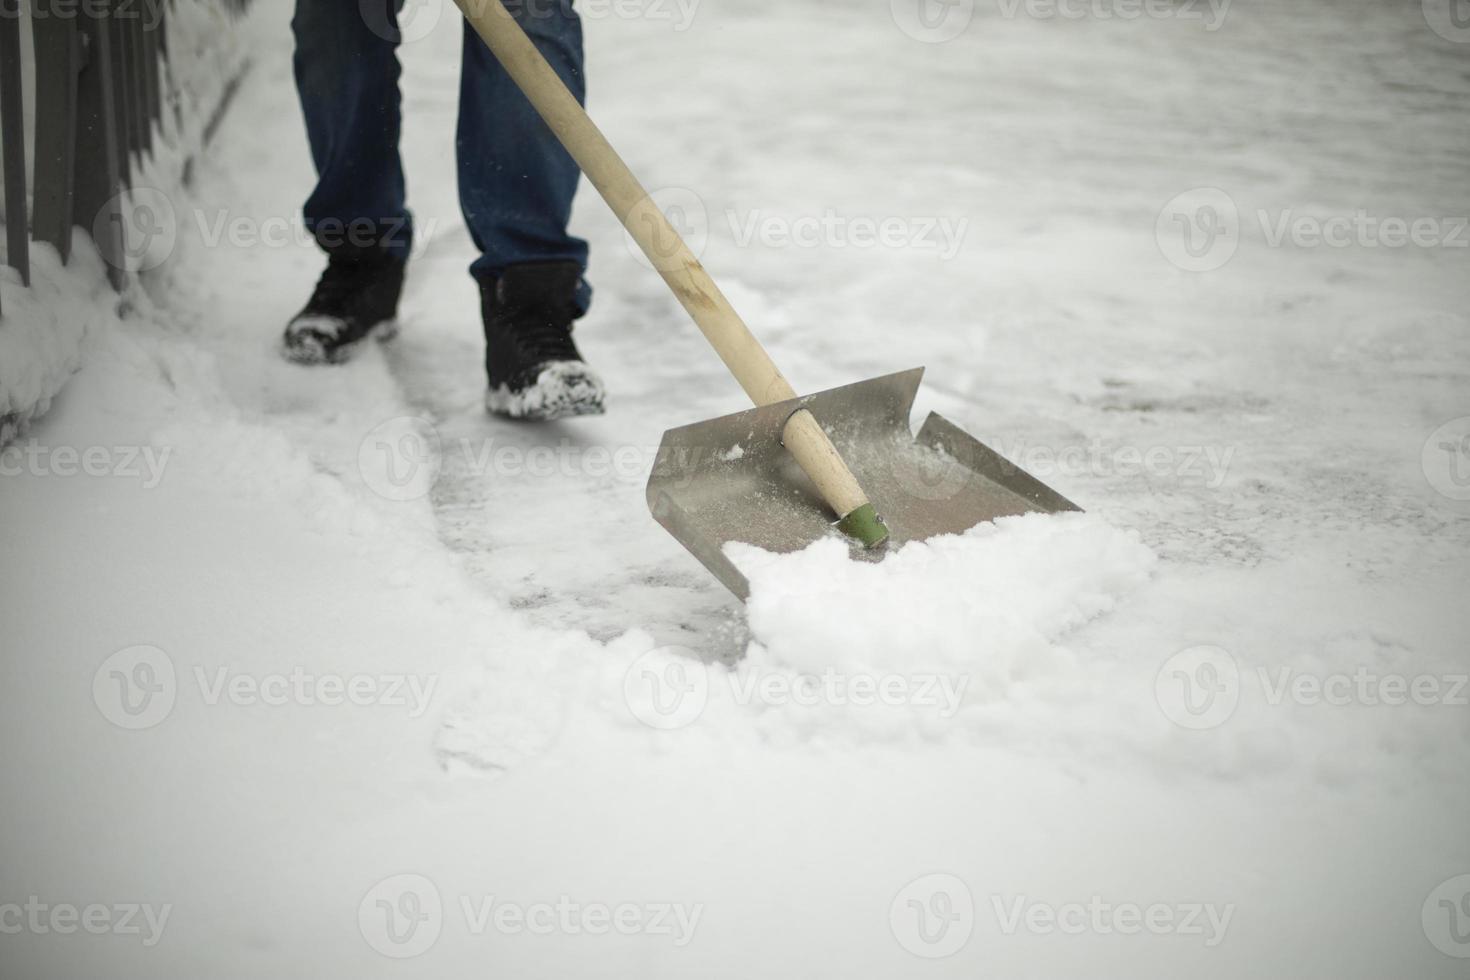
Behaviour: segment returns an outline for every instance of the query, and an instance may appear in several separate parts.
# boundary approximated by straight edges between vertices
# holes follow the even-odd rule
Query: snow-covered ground
[[[1470,51],[1441,7],[1406,3],[1151,5],[990,1],[939,7],[756,0],[587,6],[592,110],[799,387],[812,390],[926,363],[921,399],[1055,486],[1089,514],[1012,520],[853,568],[833,546],[782,559],[741,553],[756,592],[744,609],[647,516],[641,486],[664,428],[744,408],[737,388],[587,187],[575,223],[594,245],[595,306],[578,337],[612,391],[608,416],[536,427],[485,418],[470,247],[455,205],[451,148],[460,27],[447,4],[414,4],[405,59],[406,164],[421,235],[397,341],[342,369],[310,370],[279,361],[272,345],[320,267],[294,222],[311,173],[289,73],[288,4],[259,0],[249,21],[257,62],[175,216],[172,252],[41,422],[1,459],[4,655],[0,662],[0,975],[20,977],[505,976],[1464,977],[1470,949],[1470,358],[1467,139]]]

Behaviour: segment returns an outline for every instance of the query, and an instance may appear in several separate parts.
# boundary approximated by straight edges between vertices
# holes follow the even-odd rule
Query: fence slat
[[[160,57],[159,69],[160,115],[165,108],[170,109],[172,116],[172,127],[176,133],[183,125],[182,104],[175,89],[177,84],[170,57],[167,23],[175,0],[157,0],[161,17],[157,34],[158,49]]]
[[[123,0],[111,0],[107,7],[107,15],[104,24],[109,38],[110,92],[116,139],[115,147],[118,175],[123,188],[131,184],[131,151],[134,146],[132,128],[129,68],[131,47],[124,20],[115,15]]]
[[[135,151],[140,155],[151,152],[151,121],[148,109],[147,82],[147,58],[143,16],[147,5],[139,0],[127,6],[130,13],[128,24],[131,51],[130,64],[131,97],[134,123]]]
[[[145,58],[144,63],[145,86],[147,95],[146,112],[151,140],[152,126],[160,122],[161,112],[160,71],[160,51],[159,42],[163,27],[164,5],[159,1],[150,16],[156,18],[153,22],[145,24],[144,39]]]
[[[114,107],[113,81],[116,76],[111,42],[114,30],[107,19],[87,17],[79,21],[85,56],[77,87],[77,127],[74,206],[77,222],[92,234],[100,253],[109,264],[111,281],[119,288],[124,283],[120,218],[116,197],[122,182],[119,160],[121,156]]]
[[[20,47],[19,0],[0,0],[0,138],[3,142],[4,192],[6,216],[7,262],[20,273],[23,283],[29,284],[30,276],[28,246],[29,225],[27,212],[23,98]]]
[[[77,85],[81,58],[80,39],[74,20],[50,15],[51,0],[35,0],[36,15],[33,19],[33,38],[36,57],[36,77],[35,150],[34,154],[32,236],[36,241],[48,243],[58,251],[63,262],[70,259],[73,215],[77,111]]]

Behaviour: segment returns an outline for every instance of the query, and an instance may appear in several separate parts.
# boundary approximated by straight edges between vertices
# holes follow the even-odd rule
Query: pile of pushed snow
[[[1018,694],[1020,684],[1058,679],[1062,689],[1077,658],[1060,642],[1071,630],[1115,607],[1119,598],[1146,581],[1156,558],[1135,533],[1118,529],[1089,514],[1015,516],[976,527],[965,533],[908,543],[878,563],[851,559],[846,543],[834,536],[793,554],[773,554],[748,545],[730,544],[726,552],[752,584],[747,610],[753,638],[745,658],[733,668],[726,685],[738,707],[754,708],[778,725],[794,719],[795,731],[853,727],[872,734],[921,731],[932,736],[985,723],[985,707]]]
[[[750,581],[749,622],[758,641],[779,663],[810,670],[834,663],[891,668],[916,666],[980,668],[993,675],[1019,678],[1043,669],[1054,656],[1053,639],[1114,606],[1117,598],[1145,580],[1156,558],[1135,532],[1120,530],[1089,514],[1034,514],[978,525],[965,533],[905,544],[879,563],[850,559],[846,542],[834,536],[794,553],[779,556],[748,545],[731,544],[727,552]]]
[[[1110,697],[1087,709],[1087,692],[1112,689],[1062,642],[1076,628],[1108,611],[1149,577],[1156,556],[1137,537],[1086,514],[1011,518],[896,549],[880,563],[852,559],[845,542],[835,536],[784,556],[734,543],[726,551],[752,584],[746,611],[751,639],[739,661],[728,664],[707,650],[657,645],[647,631],[633,629],[604,645],[572,631],[531,631],[514,621],[500,624],[498,647],[515,653],[487,658],[484,681],[470,685],[447,713],[435,747],[447,769],[486,772],[505,770],[552,751],[579,753],[610,738],[609,722],[625,735],[647,738],[658,751],[687,751],[709,760],[747,754],[753,741],[792,746],[818,741],[899,743],[983,737],[1015,744],[1071,738],[1080,724],[1095,739],[1099,712],[1109,732],[1124,730]],[[1138,683],[1137,690],[1152,694],[1152,683]]]

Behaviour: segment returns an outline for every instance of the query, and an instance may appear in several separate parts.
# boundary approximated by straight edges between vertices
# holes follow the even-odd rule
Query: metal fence
[[[168,59],[167,22],[179,0],[26,0],[34,47],[32,208],[27,214],[26,141],[21,58],[22,0],[0,0],[0,140],[3,152],[7,261],[29,285],[29,241],[44,242],[55,248],[64,262],[69,258],[72,227],[81,219],[108,265],[115,287],[124,284],[123,230],[117,195],[130,187],[135,170],[152,151],[156,125],[168,107],[162,78]],[[247,0],[220,0],[222,6],[239,13]]]

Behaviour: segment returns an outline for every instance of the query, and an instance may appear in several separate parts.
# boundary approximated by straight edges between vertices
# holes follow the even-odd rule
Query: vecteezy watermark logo
[[[505,935],[643,935],[668,938],[679,949],[691,943],[704,910],[703,904],[579,901],[563,894],[554,901],[514,902],[494,894],[452,896],[447,906],[434,882],[420,874],[397,874],[379,881],[364,896],[358,906],[359,930],[370,946],[382,955],[399,959],[419,956],[434,946],[449,923],[475,937],[493,933]]]
[[[1298,670],[1290,666],[1257,666],[1251,674],[1243,675],[1231,654],[1217,647],[1200,645],[1179,652],[1167,660],[1155,677],[1155,696],[1164,715],[1182,727],[1198,730],[1220,727],[1233,716],[1245,691],[1249,691],[1262,707],[1277,708],[1288,704],[1307,709],[1325,709],[1353,707],[1378,708],[1412,705],[1422,707],[1463,707],[1470,704],[1470,673],[1410,674],[1383,671],[1364,665],[1327,672]],[[1243,685],[1248,676],[1252,684]]]
[[[1287,665],[1272,669],[1257,667],[1257,679],[1268,705],[1275,707],[1287,702],[1304,707],[1326,706],[1331,707],[1361,706],[1366,707],[1413,705],[1462,707],[1470,705],[1470,674],[1419,674],[1385,673],[1360,665],[1350,672],[1344,670],[1323,674],[1296,671]]]
[[[417,874],[398,874],[379,881],[363,896],[358,909],[358,921],[360,932],[371,947],[380,954],[394,958],[411,958],[426,952],[437,942],[443,929],[444,919],[442,899],[436,885],[425,876]]]
[[[1034,20],[1079,20],[1084,19],[1134,21],[1142,18],[1158,20],[1202,21],[1205,31],[1212,32],[1222,26],[1232,0],[998,0],[1001,14],[1005,19],[1014,19],[1021,13]]]
[[[140,480],[143,489],[153,489],[161,483],[173,447],[135,446],[47,446],[34,438],[24,443],[14,443],[0,448],[0,476],[22,476],[71,478],[80,475],[90,477],[109,477]]]
[[[151,270],[163,264],[172,254],[177,243],[178,229],[177,217],[172,200],[160,190],[140,185],[113,196],[98,210],[93,220],[92,230],[94,241],[101,243],[117,242],[117,250],[107,246],[101,249],[104,259],[119,269],[133,273]]]
[[[658,447],[627,444],[616,446],[579,444],[563,438],[555,445],[544,443],[529,447],[508,443],[497,446],[493,437],[478,441],[462,437],[445,447],[446,453],[457,457],[468,476],[518,479],[585,478],[644,484],[656,459]]]
[[[744,248],[756,243],[768,248],[878,249],[931,252],[945,262],[954,258],[961,250],[971,219],[935,215],[923,216],[897,216],[843,215],[829,207],[819,215],[790,216],[766,214],[758,210],[743,214],[731,208],[724,215],[736,245]]]
[[[1457,958],[1470,958],[1470,874],[1463,874],[1448,879],[1434,888],[1425,899],[1421,912],[1421,921],[1425,935],[1434,947],[1446,956]]]
[[[742,665],[727,674],[734,702],[742,706],[759,705],[778,708],[807,708],[884,707],[928,710],[940,720],[951,720],[960,710],[970,679],[968,674],[951,675],[928,673],[903,674],[847,673],[829,667],[820,672],[771,671]]]
[[[973,898],[967,884],[955,875],[934,873],[922,876],[908,883],[894,897],[889,910],[890,927],[895,938],[903,948],[914,955],[929,959],[945,958],[956,953],[966,945],[974,929],[975,917]]]
[[[1332,248],[1395,249],[1407,247],[1460,249],[1470,248],[1470,218],[1463,216],[1421,216],[1412,217],[1376,215],[1364,209],[1327,215],[1299,214],[1291,207],[1274,213],[1265,209],[1256,209],[1256,219],[1268,247],[1279,248],[1285,245],[1306,249],[1322,247]]]
[[[667,647],[651,650],[639,657],[624,675],[624,700],[632,716],[652,727],[663,731],[686,727],[700,717],[709,702],[713,677],[723,679],[729,688],[729,703],[739,706],[797,710],[889,708],[919,712],[946,722],[960,711],[970,679],[969,675],[844,672],[830,667],[819,672],[770,669],[744,662],[730,670],[706,667],[686,648]]]
[[[93,20],[140,21],[145,31],[153,31],[162,21],[167,0],[49,0],[26,5],[28,17],[38,21],[50,20],[67,21],[79,19]],[[21,17],[20,6],[7,4],[0,10],[0,19]]]
[[[669,186],[652,190],[631,209],[627,218],[628,225],[642,235],[643,248],[630,230],[623,230],[624,247],[645,267],[662,272],[677,271],[683,264],[680,240],[696,258],[702,255],[708,243],[709,229],[708,212],[702,198],[690,188]]]
[[[709,693],[708,670],[693,651],[682,647],[660,647],[648,651],[637,658],[624,675],[623,686],[624,700],[634,718],[655,729],[672,730],[686,727],[701,715],[708,701]]]
[[[671,24],[673,32],[680,33],[689,30],[701,0],[576,0],[576,12],[584,22],[611,19]],[[564,21],[571,16],[572,0],[508,0],[507,7],[524,28],[528,28],[537,21]],[[482,11],[492,0],[468,0],[466,5],[473,14]]]
[[[1447,498],[1458,501],[1470,500],[1470,416],[1463,416],[1445,423],[1433,431],[1423,445],[1421,459],[1423,471],[1431,487]]]
[[[444,470],[453,464],[455,471],[466,478],[514,479],[519,480],[591,479],[644,484],[659,457],[659,446],[632,444],[611,445],[578,443],[564,437],[557,442],[525,446],[512,441],[498,442],[494,437],[442,439],[433,425],[423,418],[405,416],[377,425],[359,444],[359,472],[370,490],[392,500],[418,499],[431,491]],[[680,475],[680,486],[686,486],[697,463],[710,455],[730,462],[731,447],[679,447],[666,458]],[[6,472],[6,457],[0,453],[0,476]]]
[[[442,467],[441,440],[436,428],[428,419],[410,416],[401,416],[383,422],[370,431],[359,444],[358,467],[365,484],[375,493],[386,499],[400,502],[419,499],[427,495],[437,481]]]
[[[299,666],[287,671],[250,674],[219,666],[211,671],[197,664],[183,677],[192,677],[202,703],[210,708],[225,704],[241,708],[293,706],[310,707],[381,707],[405,709],[411,718],[419,718],[429,709],[439,678],[435,675],[312,673]],[[184,685],[172,659],[158,647],[144,645],[125,648],[107,658],[93,676],[93,699],[103,716],[120,727],[134,730],[154,727],[170,716]]]
[[[994,894],[990,900],[1001,932],[1009,936],[1023,930],[1038,935],[1134,935],[1145,933],[1156,936],[1199,937],[1206,948],[1214,948],[1224,941],[1235,912],[1235,904],[1110,902],[1095,894],[1086,902],[1050,903],[1035,901],[1024,895],[1009,898]]]
[[[649,903],[580,901],[563,894],[554,902],[530,902],[508,901],[496,895],[461,895],[459,905],[468,934],[479,936],[491,931],[508,935],[605,935],[612,932],[625,936],[640,935],[667,937],[676,948],[683,948],[692,941],[704,909],[703,903],[653,902]]]
[[[1470,43],[1470,0],[1422,0],[1422,9],[1424,18],[1432,30],[1441,37],[1454,43]]]
[[[54,903],[43,901],[39,896],[30,895],[24,903],[16,902],[0,903],[0,934],[71,935],[80,931],[95,935],[140,936],[143,947],[152,948],[160,941],[173,907],[170,903],[157,906],[147,903],[91,903],[81,906],[68,902]]]
[[[381,38],[393,42],[412,43],[427,37],[438,23],[443,8],[444,0],[405,0],[395,14],[395,4],[390,0],[359,0],[359,13],[364,23],[372,33]]]
[[[974,16],[975,0],[890,0],[890,13],[895,24],[906,36],[925,43],[942,43],[953,39],[965,31]]]
[[[1241,690],[1240,671],[1233,656],[1218,646],[1200,645],[1182,650],[1170,657],[1160,668],[1155,677],[1155,698],[1162,712],[1174,723],[1191,730],[1203,730],[1217,727],[1229,720],[1238,706]]]
[[[1018,469],[1045,481],[1054,478],[1085,476],[1108,479],[1142,477],[1151,481],[1166,480],[1180,486],[1200,486],[1216,490],[1225,482],[1235,451],[1233,446],[1199,445],[1111,445],[1095,437],[1087,444],[1074,443],[1056,446],[1032,445],[1022,439],[1012,440],[996,439],[991,445],[1002,458],[999,464],[1003,472],[1012,473]]]
[[[303,214],[278,214],[234,213],[228,208],[205,209],[195,207],[192,211],[195,234],[202,247],[212,249],[224,246],[237,249],[270,248],[276,249],[321,247],[332,250],[342,247],[384,247],[405,249],[410,260],[426,253],[437,233],[440,219],[428,215],[412,224],[402,214],[379,217],[359,216],[351,219],[321,218],[307,224]]]
[[[1292,208],[1270,210],[1257,207],[1252,214],[1266,248],[1328,249],[1470,249],[1470,217],[1463,215],[1381,215],[1362,209],[1325,214],[1300,213]],[[1177,267],[1194,272],[1214,271],[1228,262],[1235,253],[1246,228],[1235,201],[1220,188],[1196,188],[1175,197],[1161,210],[1155,225],[1156,240],[1164,256]]]
[[[722,215],[732,241],[738,248],[871,249],[902,250],[931,253],[944,262],[954,258],[961,251],[971,219],[938,215],[882,215],[844,214],[828,207],[819,214],[774,214],[756,210],[726,209]],[[696,257],[702,255],[709,242],[711,217],[702,199],[689,188],[667,187],[653,191],[630,211],[628,224],[634,231],[624,231],[625,245],[642,265],[665,272],[677,269],[683,262],[679,242],[681,238]],[[642,237],[641,245],[634,232]]]
[[[1155,225],[1155,240],[1164,257],[1179,268],[1193,272],[1213,271],[1225,265],[1235,253],[1239,245],[1240,225],[1238,209],[1234,201],[1225,191],[1215,187],[1201,187],[1186,191],[1172,198],[1158,214]]]
[[[163,721],[172,711],[177,694],[177,681],[173,661],[162,649],[148,645],[137,645],[120,650],[105,659],[94,674],[92,690],[94,703],[107,720],[124,729],[139,730],[152,727]]]
[[[675,33],[687,31],[692,25],[700,0],[578,0],[577,6],[584,19],[598,20],[612,18],[670,23]],[[559,0],[538,0],[543,3],[555,3]],[[537,0],[529,0],[534,4]]]
[[[204,703],[212,707],[225,703],[240,707],[266,706],[337,707],[341,706],[405,708],[410,718],[419,718],[429,709],[439,675],[370,674],[362,673],[347,675],[310,672],[299,666],[285,672],[272,672],[259,675],[233,671],[223,665],[211,672],[196,664],[191,672]]]

